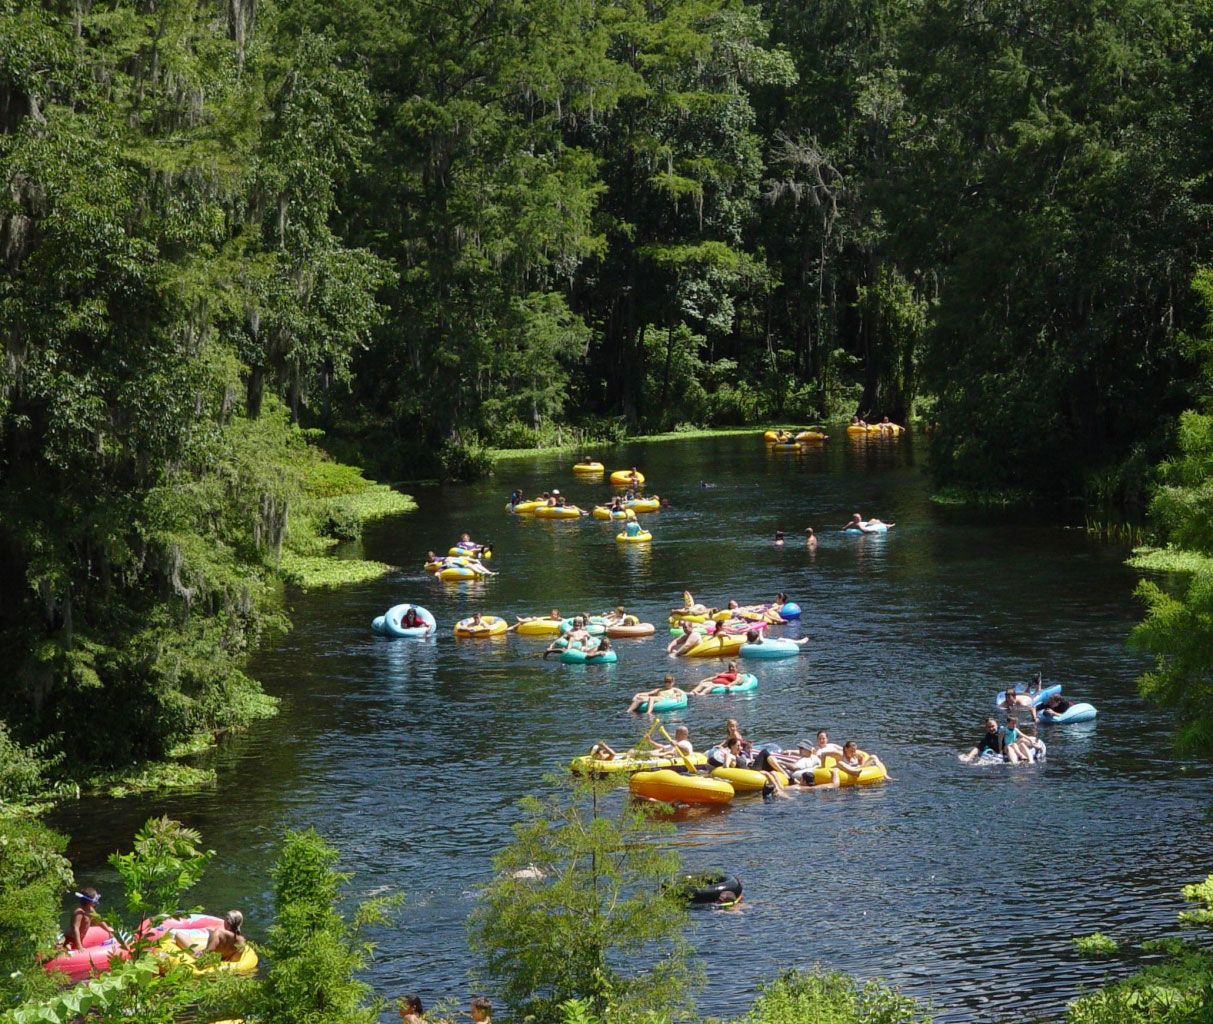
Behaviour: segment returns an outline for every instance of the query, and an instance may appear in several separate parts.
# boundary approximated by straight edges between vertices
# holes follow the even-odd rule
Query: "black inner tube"
[[[685,876],[679,888],[692,905],[718,904],[730,904],[736,902],[742,895],[742,882],[738,877],[719,872]],[[722,899],[722,894],[732,894]]]

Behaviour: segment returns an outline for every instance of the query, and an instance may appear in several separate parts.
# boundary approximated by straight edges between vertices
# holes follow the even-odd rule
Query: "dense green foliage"
[[[1144,953],[1164,953],[1164,958],[1123,980],[1114,982],[1069,1004],[1066,1024],[1207,1024],[1213,1009],[1213,956],[1207,943],[1170,938],[1142,943]],[[1179,914],[1180,924],[1208,929],[1213,923],[1213,875],[1202,883],[1183,887],[1182,894],[1185,900],[1198,904],[1197,909]],[[1116,951],[1116,943],[1104,937],[1106,955]]]
[[[0,814],[0,1009],[43,991],[47,987],[44,973],[35,964],[36,955],[52,948],[59,930],[58,913],[61,894],[74,882],[70,865],[63,856],[66,840],[33,820]]]
[[[588,1013],[610,1020],[633,1020],[648,1014],[680,1020],[690,1012],[689,993],[697,979],[682,932],[689,924],[686,907],[675,886],[680,860],[677,853],[653,841],[654,830],[664,833],[630,801],[622,801],[617,816],[608,817],[600,804],[612,782],[601,782],[578,781],[546,800],[528,796],[521,803],[525,819],[514,827],[515,838],[493,861],[498,873],[469,919],[471,945],[483,956],[487,978],[514,1015],[543,1024],[560,1024],[569,1000],[582,1000]],[[621,956],[629,963],[643,962],[644,970],[623,970]]]
[[[383,293],[389,311],[372,347],[355,357],[352,394],[322,414],[382,465],[411,468],[421,459],[457,475],[481,468],[460,456],[486,439],[505,448],[554,441],[568,420],[605,439],[622,429],[860,413],[907,418],[920,398],[940,427],[933,437],[934,468],[944,481],[988,488],[1136,494],[1150,454],[1161,453],[1169,423],[1200,385],[1182,334],[1200,312],[1186,285],[1208,249],[1207,131],[1199,127],[1209,93],[1207,12],[1202,4],[997,2],[977,13],[955,0],[854,4],[680,0],[657,7],[594,2],[397,5],[378,0],[292,4],[297,29],[332,32],[342,53],[367,60],[375,143],[349,191],[348,236],[391,262],[398,273]]]
[[[1176,709],[1179,721],[1177,747],[1188,752],[1213,752],[1213,572],[1210,497],[1213,493],[1213,417],[1189,411],[1181,419],[1179,434],[1180,455],[1161,466],[1162,481],[1150,504],[1151,522],[1170,545],[1165,553],[1169,567],[1181,569],[1162,582],[1144,578],[1136,591],[1147,607],[1146,619],[1131,632],[1131,645],[1156,656],[1155,668],[1140,680],[1142,693]]]
[[[132,924],[146,919],[157,923],[180,911],[185,893],[200,880],[212,855],[199,849],[200,835],[167,818],[149,820],[136,836],[132,851],[110,857],[123,882],[126,912],[101,915],[134,956],[86,983],[55,993],[46,973],[33,962],[34,952],[52,947],[63,889],[71,884],[71,869],[61,855],[63,839],[27,822],[0,817],[0,968],[0,1023],[5,1024],[69,1024],[84,1015],[100,1024],[172,1024],[186,1012],[201,1019],[244,1016],[268,1022],[374,1022],[378,1004],[370,1001],[370,988],[353,977],[365,965],[373,947],[357,939],[357,929],[372,922],[383,923],[390,898],[362,905],[350,925],[336,908],[346,876],[334,870],[337,853],[311,830],[287,834],[283,852],[273,872],[277,901],[277,922],[270,930],[272,964],[263,979],[241,978],[222,972],[200,984],[188,967],[168,968],[151,951],[151,943],[136,938]]]
[[[1142,693],[1176,710],[1178,718],[1177,747],[1188,753],[1213,753],[1213,403],[1206,391],[1199,410],[1188,410],[1178,418],[1175,451],[1157,467],[1155,484],[1149,504],[1149,523],[1157,546],[1136,550],[1130,564],[1140,569],[1168,574],[1160,579],[1142,579],[1136,593],[1147,607],[1146,619],[1132,631],[1130,645],[1155,656],[1155,668],[1139,680]],[[1205,315],[1204,325],[1183,339],[1205,382],[1213,381],[1213,273],[1204,269],[1196,275],[1193,288]]]
[[[324,542],[357,532],[358,510],[328,502],[310,431],[382,474],[472,476],[488,468],[485,445],[524,446],[558,440],[567,425],[604,439],[635,429],[922,412],[934,421],[932,465],[941,482],[1002,493],[1056,490],[1132,498],[1167,445],[1175,417],[1204,394],[1208,345],[1198,342],[1209,255],[1209,10],[1196,0],[994,1],[977,13],[957,0],[810,4],[797,0],[558,0],[400,4],[385,0],[107,0],[84,9],[60,0],[0,0],[0,615],[6,721],[23,744],[61,734],[66,770],[159,757],[187,736],[234,727],[271,710],[240,666],[251,647],[284,625],[277,593],[282,580],[321,585],[365,578],[383,566],[323,560]]]
[[[382,260],[339,239],[333,225],[339,188],[366,146],[370,100],[361,71],[344,66],[330,40],[284,28],[274,4],[249,3],[63,4],[5,0],[0,5],[0,333],[0,647],[9,670],[0,686],[8,722],[23,740],[59,735],[66,773],[159,757],[185,738],[237,726],[273,710],[241,665],[259,639],[287,625],[279,609],[280,579],[312,582],[323,540],[357,533],[360,512],[333,499],[370,490],[366,480],[323,461],[296,423],[303,402],[347,378],[352,355],[380,314],[375,294],[389,274]],[[353,563],[346,573],[382,572]]]
[[[358,928],[382,919],[389,900],[364,904],[350,924],[336,908],[341,888],[350,876],[335,870],[338,853],[311,829],[287,834],[285,846],[273,873],[278,920],[269,931],[270,965],[254,999],[244,1005],[256,1007],[256,1015],[270,1024],[286,1024],[303,1020],[324,1024],[373,1024],[378,1018],[378,1004],[370,1000],[371,988],[353,977],[368,963],[373,947],[357,938]]]

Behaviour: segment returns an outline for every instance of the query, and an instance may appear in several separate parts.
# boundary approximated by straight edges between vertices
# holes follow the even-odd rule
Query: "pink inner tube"
[[[643,637],[655,634],[655,626],[651,623],[641,623],[634,625],[615,625],[607,627],[606,633],[610,638]]]
[[[92,975],[109,970],[111,957],[116,955],[123,960],[130,960],[130,954],[105,928],[94,925],[87,930],[84,937],[84,949],[68,950],[44,962],[43,966],[46,971],[63,973],[74,984],[87,980]],[[156,942],[170,930],[176,928],[208,928],[222,925],[222,919],[209,915],[194,915],[189,917],[167,919],[156,927],[149,927],[146,921],[140,925],[139,932],[145,939]]]
[[[67,950],[45,961],[43,966],[46,971],[64,973],[73,984],[87,979],[92,974],[109,970],[111,955],[125,960],[130,958],[130,953],[122,947],[106,928],[94,924],[84,933],[84,948]]]

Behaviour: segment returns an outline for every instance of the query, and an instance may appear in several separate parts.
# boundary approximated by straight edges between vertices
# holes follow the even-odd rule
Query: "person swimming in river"
[[[667,654],[676,657],[680,657],[696,647],[702,642],[703,638],[694,628],[694,624],[683,619],[680,623],[683,632],[672,640],[667,646]]]
[[[896,525],[895,523],[883,523],[879,518],[872,518],[865,521],[859,513],[854,513],[848,523],[844,526],[842,530],[858,530],[865,533],[877,533],[886,531]]]
[[[966,753],[958,756],[960,761],[967,763],[979,759],[988,752],[1003,757],[1003,740],[1002,733],[995,718],[987,717],[985,721],[985,731],[972,748]]]

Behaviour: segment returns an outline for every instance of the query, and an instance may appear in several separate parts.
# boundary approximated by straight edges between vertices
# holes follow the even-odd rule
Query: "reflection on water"
[[[112,881],[103,861],[153,812],[181,817],[219,851],[196,899],[212,909],[240,906],[255,937],[273,912],[266,872],[286,828],[312,824],[339,847],[359,894],[399,885],[408,898],[401,925],[384,934],[369,980],[386,996],[417,989],[427,1001],[467,996],[464,918],[516,816],[515,801],[598,739],[627,745],[649,724],[622,714],[631,694],[671,670],[683,686],[711,672],[716,662],[667,660],[665,616],[686,588],[709,605],[789,593],[806,614],[784,633],[815,638],[798,659],[758,663],[755,694],[696,698],[681,716],[700,745],[720,735],[729,716],[756,740],[789,745],[820,728],[882,754],[896,782],[766,802],[747,796],[718,811],[677,813],[674,840],[690,869],[722,865],[746,882],[742,917],[697,913],[693,927],[710,980],[700,1005],[712,1015],[738,1014],[779,967],[820,963],[865,977],[882,976],[936,1005],[941,1022],[1055,1017],[1081,987],[1097,984],[1109,968],[1074,958],[1068,939],[1098,929],[1139,936],[1173,925],[1180,886],[1213,871],[1208,766],[1169,758],[1167,718],[1138,699],[1132,682],[1143,662],[1125,651],[1122,639],[1139,614],[1121,551],[1094,545],[1050,515],[1035,521],[1020,511],[976,513],[932,507],[910,443],[830,441],[797,453],[768,453],[754,436],[616,448],[607,461],[639,466],[672,508],[643,517],[652,545],[615,544],[616,523],[511,517],[500,510],[508,491],[558,488],[585,509],[612,493],[605,483],[573,479],[565,456],[506,464],[488,485],[421,489],[419,513],[375,525],[364,540],[365,555],[403,567],[375,584],[293,596],[294,633],[256,659],[252,670],[283,702],[281,716],[223,745],[217,788],[168,798],[95,801],[65,808],[58,817],[83,884]],[[1048,727],[1049,760],[1036,768],[960,766],[955,755],[975,741],[997,690],[1038,670],[1101,710],[1091,725]],[[618,665],[583,668],[540,659],[544,637],[456,641],[449,627],[474,610],[504,615],[600,610],[620,603],[659,626],[656,637],[617,641]],[[493,578],[445,585],[420,570],[425,550],[449,546],[464,530],[494,545]],[[442,627],[430,642],[392,641],[369,634],[370,618],[404,599],[429,606]],[[855,510],[898,524],[888,536],[849,536],[836,532]],[[841,945],[823,923],[849,928],[859,941]],[[815,553],[802,544],[806,525],[821,536]],[[753,951],[737,957],[740,919]]]

